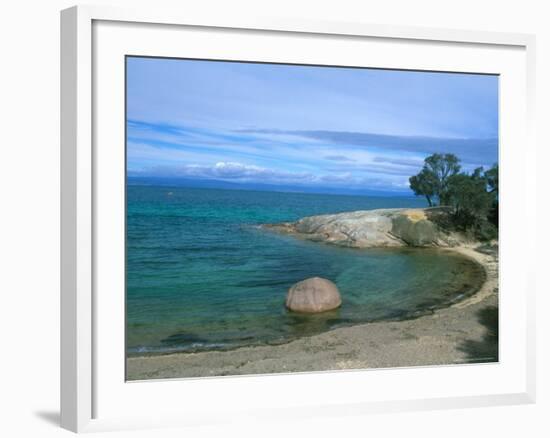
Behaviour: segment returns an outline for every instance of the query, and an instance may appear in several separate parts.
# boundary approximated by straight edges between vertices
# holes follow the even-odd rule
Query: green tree
[[[489,213],[488,220],[494,225],[498,228],[499,212],[499,201],[498,197],[499,185],[499,169],[498,164],[494,164],[490,169],[485,172],[485,176],[487,181],[488,192],[492,195],[492,204],[491,209]]]
[[[497,197],[498,195],[498,189],[499,173],[499,169],[498,164],[494,164],[491,168],[485,172],[485,176],[487,181],[488,188],[490,193],[494,193]]]
[[[433,154],[424,160],[424,165],[420,173],[414,176],[409,179],[410,187],[417,196],[425,196],[430,206],[434,205],[436,198],[439,205],[448,205],[450,200],[448,183],[450,178],[459,173],[461,168],[459,159],[453,154]]]
[[[430,207],[434,205],[433,199],[436,195],[435,189],[437,185],[437,180],[433,174],[426,169],[424,169],[417,175],[413,176],[409,178],[410,187],[416,195],[421,195],[425,196]]]
[[[470,230],[474,232],[478,238],[487,239],[493,238],[497,235],[495,225],[488,221],[494,204],[493,203],[495,198],[494,193],[488,190],[491,173],[484,172],[482,168],[477,168],[469,175],[465,173],[460,173],[450,177],[448,183],[448,190],[449,204],[452,208],[453,222],[457,228],[466,231]]]

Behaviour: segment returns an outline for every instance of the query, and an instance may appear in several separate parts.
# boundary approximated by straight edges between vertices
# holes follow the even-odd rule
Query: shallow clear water
[[[153,352],[204,350],[267,343],[281,343],[297,337],[318,333],[334,327],[375,320],[413,317],[449,303],[473,291],[482,276],[479,266],[459,256],[430,249],[352,249],[305,241],[260,229],[259,224],[294,220],[310,215],[379,208],[424,206],[423,200],[414,198],[349,196],[144,186],[135,185],[127,189],[127,349],[130,354]],[[312,276],[328,278],[337,284],[343,299],[341,309],[317,315],[295,315],[283,308],[286,292],[292,284]]]

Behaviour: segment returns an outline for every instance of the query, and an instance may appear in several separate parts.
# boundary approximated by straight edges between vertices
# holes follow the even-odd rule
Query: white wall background
[[[0,121],[0,258],[0,435],[8,437],[44,437],[70,435],[58,427],[59,375],[59,10],[73,5],[72,0],[26,1],[3,3],[0,15]],[[537,35],[537,114],[539,199],[538,278],[538,401],[536,405],[354,417],[283,423],[259,430],[256,424],[236,425],[231,427],[113,433],[107,436],[182,436],[283,436],[316,435],[321,437],[342,436],[420,436],[424,437],[505,436],[550,437],[550,362],[549,283],[543,276],[548,268],[548,234],[544,234],[543,203],[549,199],[548,164],[550,143],[547,129],[550,119],[550,12],[545,1],[462,0],[458,1],[426,0],[343,0],[324,2],[320,0],[220,1],[155,0],[155,1],[95,1],[99,4],[192,8],[217,12],[241,10],[256,14],[321,19],[532,33]]]

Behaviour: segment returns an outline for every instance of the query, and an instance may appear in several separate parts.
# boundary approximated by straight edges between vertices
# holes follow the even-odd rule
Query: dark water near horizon
[[[319,333],[335,327],[377,320],[415,317],[432,308],[444,306],[470,292],[479,281],[479,266],[464,258],[432,249],[352,249],[305,241],[259,229],[259,224],[293,221],[305,216],[348,211],[400,207],[425,207],[424,199],[408,197],[376,197],[144,186],[127,187],[127,350],[129,354],[233,348],[238,346],[285,342],[294,338]],[[337,284],[343,299],[341,309],[317,315],[295,315],[284,309],[285,294],[292,284],[314,275],[328,278]]]

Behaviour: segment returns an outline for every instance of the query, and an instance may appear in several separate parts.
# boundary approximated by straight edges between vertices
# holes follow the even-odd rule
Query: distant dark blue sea
[[[467,259],[433,249],[350,249],[302,240],[261,229],[260,224],[293,221],[306,216],[349,211],[399,207],[424,207],[424,199],[409,197],[373,197],[138,185],[128,185],[127,190],[127,354],[135,354],[226,349],[249,345],[274,344],[326,331],[336,327],[371,321],[410,318],[447,305],[470,291],[476,274],[476,267]],[[341,308],[324,314],[306,316],[290,313],[284,307],[286,292],[292,284],[312,276],[328,278],[338,285],[343,301]]]

